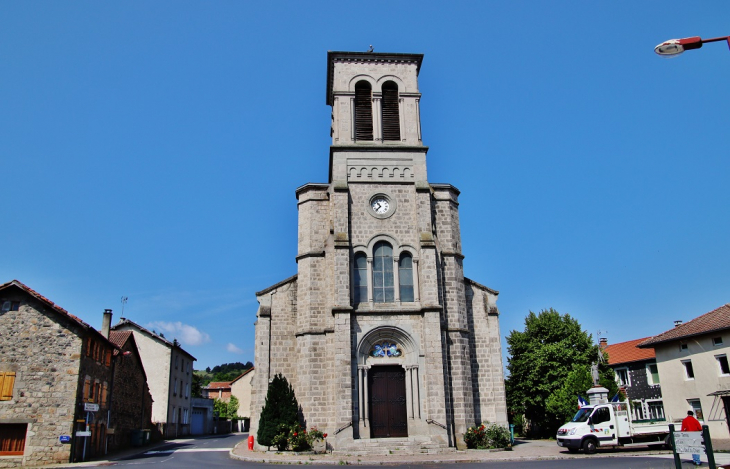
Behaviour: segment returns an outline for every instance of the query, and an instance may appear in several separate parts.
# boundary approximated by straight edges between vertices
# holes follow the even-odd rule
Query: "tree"
[[[227,418],[232,419],[234,419],[238,417],[239,401],[236,396],[231,396],[229,401],[228,404],[227,414]]]
[[[272,446],[272,440],[277,435],[280,424],[293,425],[298,423],[298,416],[299,406],[292,387],[288,382],[284,376],[279,373],[273,379],[269,385],[264,406],[261,413],[257,435],[257,439],[260,444],[264,446]]]
[[[558,414],[547,408],[547,399],[562,387],[574,366],[587,366],[598,359],[598,346],[593,344],[591,335],[581,329],[580,324],[568,314],[562,315],[551,308],[537,314],[530,312],[526,318],[524,332],[512,330],[507,338],[509,356],[507,368],[510,376],[505,381],[508,409],[512,415],[524,415],[529,425],[530,433],[536,436],[553,436],[558,427],[564,423],[562,407],[556,402],[553,408]],[[590,385],[579,392],[584,393]]]
[[[549,396],[546,402],[546,408],[548,412],[554,414],[559,421],[564,423],[569,420],[575,415],[577,408],[578,395],[587,398],[586,391],[593,386],[589,365],[574,365],[563,382],[562,386]],[[608,399],[612,398],[618,391],[618,386],[613,377],[613,372],[605,365],[599,367],[599,384],[609,390]]]
[[[214,399],[214,411],[218,416],[220,418],[230,419],[234,419],[238,417],[239,400],[235,396],[231,396],[229,400],[225,401],[218,399]]]

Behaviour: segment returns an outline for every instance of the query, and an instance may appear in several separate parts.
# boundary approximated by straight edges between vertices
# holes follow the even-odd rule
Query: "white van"
[[[627,402],[620,402],[582,406],[572,420],[561,427],[557,433],[557,444],[573,452],[583,449],[586,454],[593,454],[599,447],[654,445],[661,445],[670,447],[669,434],[669,427],[667,421],[652,421],[632,422]]]

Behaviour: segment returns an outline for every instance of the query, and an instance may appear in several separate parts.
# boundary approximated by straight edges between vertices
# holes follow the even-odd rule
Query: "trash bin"
[[[143,429],[142,431],[141,429],[142,435],[142,444],[145,446],[149,445],[151,440],[151,431],[148,429]]]
[[[138,447],[142,446],[143,442],[143,434],[142,430],[132,430],[131,433],[131,443],[133,447]]]

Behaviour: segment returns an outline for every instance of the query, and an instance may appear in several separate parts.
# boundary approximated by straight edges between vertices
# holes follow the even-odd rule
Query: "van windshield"
[[[572,422],[586,422],[591,414],[594,408],[590,408],[584,407],[578,411],[574,417],[573,416]]]

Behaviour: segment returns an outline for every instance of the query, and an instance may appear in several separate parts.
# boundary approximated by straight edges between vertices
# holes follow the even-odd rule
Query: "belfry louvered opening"
[[[382,91],[382,132],[384,141],[399,141],[400,139],[399,101],[397,84],[391,81],[389,81],[383,84]]]
[[[372,100],[372,89],[370,84],[365,81],[359,81],[355,87],[355,137],[356,141],[373,141]]]

